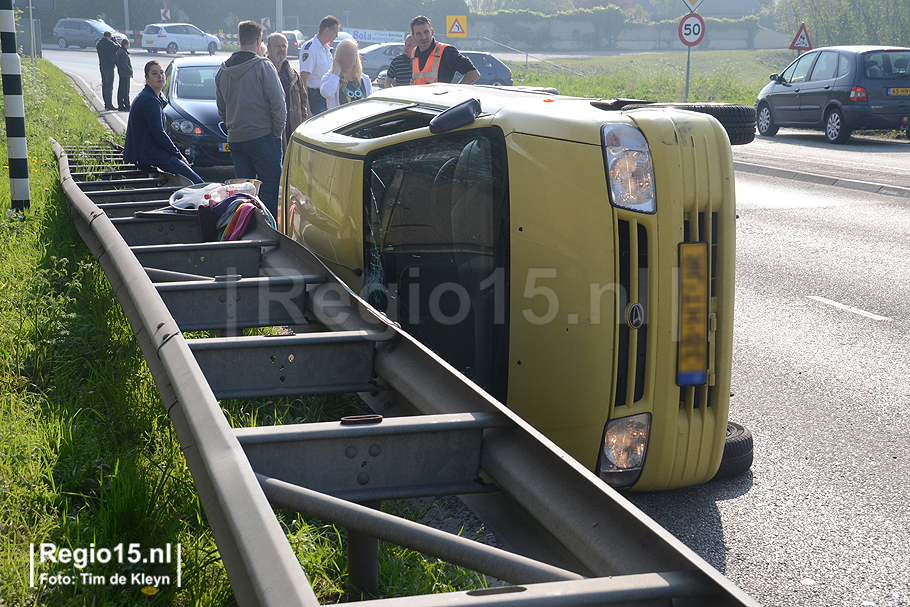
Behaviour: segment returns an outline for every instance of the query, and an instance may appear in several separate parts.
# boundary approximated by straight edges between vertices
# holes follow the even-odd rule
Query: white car
[[[211,56],[222,47],[218,38],[201,30],[192,24],[184,23],[163,23],[147,25],[143,32],[141,46],[150,53],[156,53],[162,51],[172,54],[189,51],[191,55],[198,51],[207,51]]]
[[[390,64],[391,60],[404,51],[404,43],[381,43],[359,50],[363,72],[372,78],[376,78],[380,71],[387,70]]]

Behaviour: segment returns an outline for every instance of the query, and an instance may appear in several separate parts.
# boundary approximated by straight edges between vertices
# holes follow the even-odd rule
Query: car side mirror
[[[770,76],[770,80],[778,83],[782,83],[784,82],[783,77],[778,74],[771,74]]]

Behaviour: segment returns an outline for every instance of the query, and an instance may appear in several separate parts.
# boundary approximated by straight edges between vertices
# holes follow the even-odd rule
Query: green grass
[[[31,208],[22,215],[8,216],[9,180],[0,181],[0,256],[0,535],[0,606],[37,605],[232,605],[234,600],[215,542],[212,538],[179,445],[128,324],[103,273],[78,236],[69,216],[49,140],[51,136],[67,146],[119,139],[103,128],[61,71],[40,59],[34,84],[27,63],[23,63],[30,158]],[[148,597],[135,585],[29,586],[29,547],[42,541],[72,548],[110,548],[135,542],[144,549],[182,546],[183,587],[164,586]],[[332,602],[343,598],[347,580],[344,530],[280,510],[277,514],[321,601]],[[485,581],[472,573],[400,548],[383,545],[381,560],[383,593],[390,596],[481,587]],[[351,396],[223,402],[226,418],[234,425],[283,424],[335,418],[359,409]],[[94,564],[90,572],[95,575],[130,574],[131,566]],[[422,512],[393,503],[385,505],[417,520]],[[151,574],[174,574],[172,568],[142,569]],[[0,139],[0,163],[6,167],[6,142]],[[60,567],[43,566],[37,572],[59,573]]]
[[[659,101],[682,101],[685,97],[686,52],[668,53],[643,53],[603,56],[575,59],[561,59],[529,63],[526,71],[524,62],[508,62],[516,85],[556,87],[563,95],[599,98],[627,97]],[[753,104],[758,93],[767,82],[769,74],[781,71],[794,57],[793,51],[693,51],[691,58],[689,102],[719,102]]]

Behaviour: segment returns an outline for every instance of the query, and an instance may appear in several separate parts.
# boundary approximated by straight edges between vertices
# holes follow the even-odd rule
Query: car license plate
[[[696,243],[680,243],[679,248],[679,331],[677,385],[682,386],[703,385],[707,383],[708,367],[708,244],[703,242]]]
[[[910,87],[896,87],[888,89],[888,96],[903,96],[910,95]]]
[[[222,152],[229,152],[229,144],[226,142],[222,143],[219,143],[219,151]]]

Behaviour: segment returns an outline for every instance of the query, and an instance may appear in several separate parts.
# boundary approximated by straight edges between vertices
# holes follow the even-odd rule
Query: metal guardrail
[[[720,605],[755,606],[756,602],[599,479],[351,292],[313,255],[294,241],[256,221],[242,242],[202,243],[195,216],[160,210],[174,190],[185,184],[180,177],[139,173],[132,167],[117,166],[117,150],[97,147],[66,150],[55,144],[62,182],[77,229],[104,270],[135,333],[181,444],[239,605],[308,606],[319,604],[271,508],[289,508],[349,529],[349,581],[368,595],[378,591],[378,540],[393,542],[515,584],[482,590],[369,601],[386,605]],[[231,429],[216,399],[356,391],[380,414],[325,423]],[[512,551],[493,548],[377,511],[381,499],[457,494]],[[295,334],[260,337],[240,336],[241,327],[290,326]],[[183,330],[220,328],[223,338],[186,339]],[[231,358],[230,374],[219,362]]]

